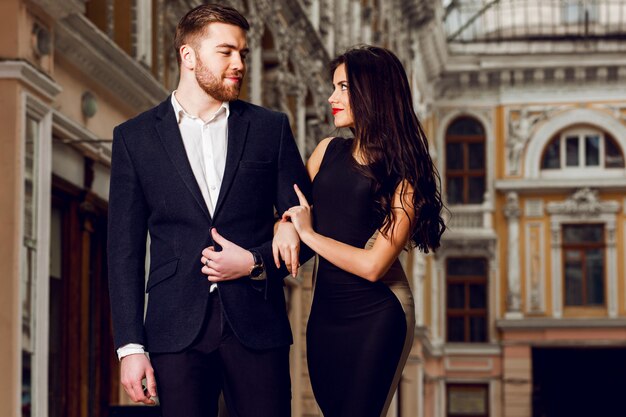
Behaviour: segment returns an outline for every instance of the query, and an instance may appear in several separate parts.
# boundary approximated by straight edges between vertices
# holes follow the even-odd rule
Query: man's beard
[[[201,59],[197,56],[197,64],[195,73],[196,79],[201,88],[209,95],[217,100],[225,102],[229,102],[237,99],[239,95],[241,87],[241,82],[230,85],[225,85],[222,79],[217,78],[203,63]],[[239,71],[235,76],[242,77],[242,75]]]

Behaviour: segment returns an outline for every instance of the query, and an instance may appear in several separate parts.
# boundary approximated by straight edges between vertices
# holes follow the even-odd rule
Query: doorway
[[[574,417],[581,416],[624,417],[626,413],[624,405],[624,383],[626,376],[626,348],[597,348],[532,348],[533,380],[532,403],[533,417]]]

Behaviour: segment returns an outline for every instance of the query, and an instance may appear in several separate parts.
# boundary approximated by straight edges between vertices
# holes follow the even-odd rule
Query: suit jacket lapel
[[[230,103],[230,115],[228,121],[228,138],[226,162],[224,174],[213,218],[215,219],[224,203],[237,171],[238,167],[247,138],[249,124],[249,120],[245,116],[243,107],[241,101],[234,101]]]
[[[191,193],[201,209],[210,220],[211,217],[189,162],[171,102],[171,95],[159,107],[157,114],[158,120],[156,125],[156,129],[163,144],[174,166],[188,189]]]

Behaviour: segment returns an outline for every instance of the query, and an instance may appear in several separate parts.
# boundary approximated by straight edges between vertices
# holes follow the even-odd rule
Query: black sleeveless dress
[[[372,282],[340,269],[319,256],[311,313],[307,327],[307,358],[313,392],[324,417],[379,417],[389,402],[391,389],[397,384],[398,368],[403,367],[411,344],[407,339],[407,320],[402,304],[384,280]],[[313,181],[313,206],[314,228],[320,234],[353,246],[363,248],[382,224],[382,217],[376,213],[370,180],[359,171],[351,151],[352,139],[335,138],[328,145],[318,173]],[[407,280],[397,259],[392,270],[399,272]]]

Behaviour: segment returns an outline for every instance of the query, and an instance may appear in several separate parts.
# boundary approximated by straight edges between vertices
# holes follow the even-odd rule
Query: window
[[[583,24],[587,22],[596,22],[598,19],[599,10],[598,0],[561,0],[561,21],[565,24]]]
[[[47,380],[44,376],[47,371],[47,352],[46,337],[48,333],[47,319],[48,271],[48,247],[50,178],[51,110],[29,94],[24,93],[24,107],[22,149],[22,194],[19,202],[22,213],[20,244],[20,271],[21,335],[21,417],[45,414],[47,399]]]
[[[478,343],[487,341],[487,263],[485,258],[450,258],[447,262],[447,338],[448,342],[465,342]]]
[[[610,136],[600,131],[586,128],[579,128],[566,131],[553,138],[547,146],[542,157],[541,166],[542,170],[592,169],[611,168],[624,168],[624,156],[617,142]]]
[[[447,384],[447,417],[489,417],[489,397],[488,384]]]
[[[31,415],[31,397],[33,380],[32,376],[33,356],[35,352],[35,290],[37,282],[37,196],[38,192],[37,181],[37,168],[38,154],[37,149],[39,142],[39,121],[28,115],[26,121],[26,136],[24,146],[24,229],[22,255],[22,396],[22,413],[23,417]]]
[[[446,133],[446,184],[447,200],[449,204],[482,204],[485,191],[485,134],[482,125],[474,119],[467,117],[462,117],[454,121],[449,127]]]
[[[604,285],[605,258],[604,225],[600,224],[584,224],[582,225],[563,225],[562,229],[563,253],[563,264],[566,306],[600,306],[604,305],[605,296]]]

